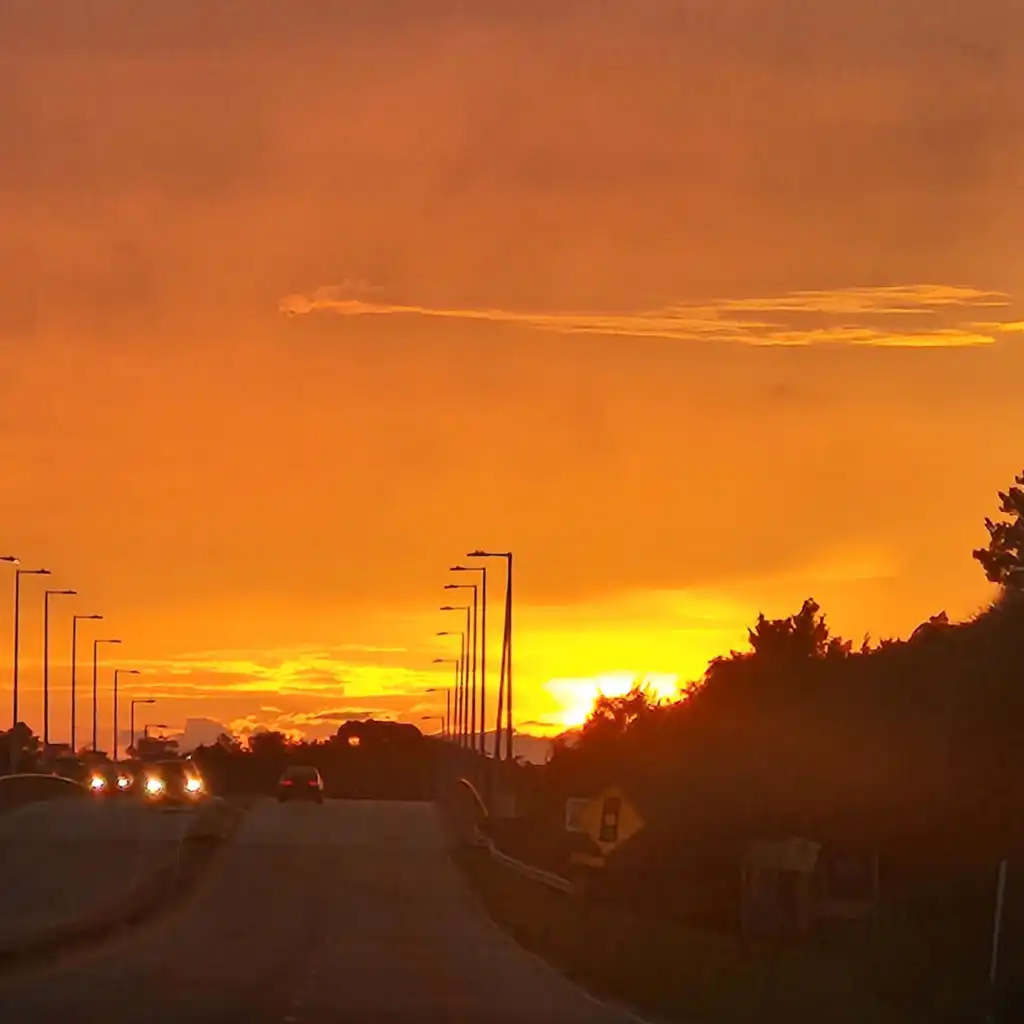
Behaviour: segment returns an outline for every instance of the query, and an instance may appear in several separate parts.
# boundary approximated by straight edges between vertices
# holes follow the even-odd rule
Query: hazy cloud
[[[307,719],[311,722],[332,722],[339,723],[362,720],[368,718],[375,718],[390,717],[394,715],[394,711],[382,708],[366,707],[367,708],[331,710],[316,713]]]
[[[282,695],[314,695],[328,693],[357,697],[369,694],[414,693],[433,684],[433,675],[427,671],[416,671],[400,665],[381,664],[380,656],[395,653],[394,649],[358,644],[330,650],[303,648],[266,651],[206,651],[165,660],[137,662],[148,676],[172,676],[174,681],[163,680],[146,688],[147,692],[172,694],[199,693],[211,684],[225,692]],[[337,654],[344,649],[377,656],[358,662],[349,662]]]

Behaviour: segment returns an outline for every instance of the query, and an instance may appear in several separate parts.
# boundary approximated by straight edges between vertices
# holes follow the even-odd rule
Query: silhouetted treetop
[[[989,535],[989,546],[973,551],[973,557],[978,560],[990,581],[1004,587],[1024,591],[1024,471],[1015,477],[1015,486],[1011,486],[1006,492],[999,492],[1000,510],[1006,518],[996,521],[986,517],[985,525]]]
[[[648,688],[636,684],[627,694],[616,696],[600,695],[580,732],[580,739],[585,742],[592,742],[596,740],[618,738],[625,735],[638,721],[658,706],[658,702]]]
[[[820,607],[813,599],[809,598],[804,601],[799,613],[786,618],[770,620],[760,613],[753,629],[748,630],[749,641],[755,658],[772,661],[786,661],[830,657],[845,657],[852,649],[852,643],[831,636],[824,615],[820,613]]]
[[[248,740],[249,751],[258,756],[283,756],[289,745],[288,737],[280,731],[260,731],[252,734]]]

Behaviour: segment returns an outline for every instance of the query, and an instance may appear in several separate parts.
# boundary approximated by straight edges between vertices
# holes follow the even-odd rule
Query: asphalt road
[[[432,808],[425,804],[327,801],[324,805],[257,803],[196,892],[167,918],[103,947],[0,984],[0,1002],[6,1018],[44,1022],[115,1019],[121,1024],[272,1022],[279,1024],[421,1024],[425,1022],[520,1024],[622,1024],[635,1019],[601,1005],[520,948],[491,923],[464,886],[446,855]]]
[[[97,913],[123,899],[153,871],[173,855],[192,815],[164,812],[129,801],[55,800],[23,806],[0,816],[0,945],[23,942],[30,936],[63,926]]]

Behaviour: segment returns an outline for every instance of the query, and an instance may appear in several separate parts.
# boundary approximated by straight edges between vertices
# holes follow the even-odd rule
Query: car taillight
[[[290,786],[293,784],[291,780],[281,780],[281,785],[284,786]]]
[[[314,787],[318,785],[317,780],[313,779],[309,781],[309,785]]]

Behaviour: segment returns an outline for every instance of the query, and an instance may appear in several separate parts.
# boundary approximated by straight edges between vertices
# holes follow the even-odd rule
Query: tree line
[[[323,778],[326,793],[329,797],[424,800],[433,799],[440,746],[411,724],[369,719],[342,723],[334,735],[325,740],[293,740],[277,730],[252,733],[246,744],[223,734],[215,744],[198,747],[191,756],[215,792],[226,794],[271,794],[286,766],[299,764],[316,766]]]
[[[656,837],[636,845],[675,865],[704,858],[730,857],[744,839],[802,836],[847,849],[874,850],[883,856],[891,875],[949,871],[953,865],[990,864],[1024,846],[1024,489],[1023,473],[1000,498],[1001,519],[984,521],[990,541],[972,554],[999,592],[987,608],[967,621],[952,623],[944,611],[930,617],[904,639],[863,640],[859,645],[833,633],[821,608],[809,597],[795,613],[775,620],[760,614],[748,632],[748,647],[713,659],[703,676],[674,701],[661,703],[641,687],[621,697],[601,697],[578,735],[558,741],[546,766],[523,770],[524,814],[559,830],[566,797],[591,794],[611,782],[624,786],[647,817]]]

